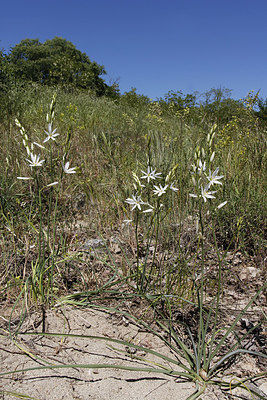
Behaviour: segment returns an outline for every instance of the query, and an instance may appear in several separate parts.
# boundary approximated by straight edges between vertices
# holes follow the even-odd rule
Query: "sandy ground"
[[[161,399],[177,398],[182,400],[195,390],[193,383],[183,382],[177,383],[174,378],[142,372],[127,371],[116,369],[94,369],[68,368],[57,370],[41,370],[16,373],[1,379],[2,390],[17,392],[34,397],[41,400],[73,400],[105,400],[110,399],[114,400]],[[119,346],[103,341],[80,338],[59,338],[22,336],[18,342],[17,346],[6,337],[2,337],[0,346],[1,370],[14,370],[23,369],[48,363],[83,364],[92,364],[133,365],[151,367],[147,363],[135,361],[109,346]],[[46,318],[46,331],[87,335],[93,335],[115,337],[139,345],[147,346],[157,351],[170,355],[160,340],[145,332],[138,332],[138,328],[134,325],[129,324],[120,317],[95,310],[68,309],[48,312]],[[38,324],[38,319],[32,316],[27,323],[29,327]],[[146,354],[136,352],[137,356],[147,358]],[[10,399],[14,397],[5,393],[3,399]],[[149,359],[154,360],[150,355]]]
[[[164,375],[114,369],[85,369],[76,367],[63,369],[50,369],[22,372],[15,372],[11,375],[1,377],[0,398],[4,400],[14,399],[14,395],[8,392],[15,392],[41,400],[163,400],[172,399],[181,400],[185,399],[194,392],[195,387],[193,383],[180,380]],[[0,356],[1,372],[51,364],[98,364],[125,365],[147,367],[154,365],[144,361],[138,361],[118,351],[119,345],[88,338],[68,338],[36,336],[19,336],[16,344],[11,342],[10,337],[2,335],[0,339]],[[68,307],[46,312],[45,332],[71,333],[75,334],[104,336],[123,340],[152,349],[173,358],[174,356],[161,340],[149,333],[143,331],[120,316],[92,309],[77,309]],[[42,327],[40,315],[32,314],[22,326],[24,331],[35,330],[41,332]],[[207,400],[238,398],[248,399],[251,397],[227,397],[222,392],[210,391],[200,398]],[[134,355],[153,362],[160,360],[154,357],[138,350]],[[127,351],[126,346],[119,348]],[[111,348],[112,345],[118,349]]]

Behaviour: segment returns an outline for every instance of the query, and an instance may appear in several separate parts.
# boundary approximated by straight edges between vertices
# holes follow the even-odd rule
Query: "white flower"
[[[144,176],[141,177],[141,179],[147,179],[148,184],[149,183],[151,178],[152,179],[155,180],[155,179],[160,177],[161,173],[156,173],[156,170],[152,170],[152,169],[149,165],[147,168],[147,172],[146,172],[142,170],[141,172],[144,173]]]
[[[45,147],[36,142],[33,142],[33,144],[43,149],[45,149]]]
[[[210,158],[210,164],[213,160],[215,155],[215,151],[214,150]]]
[[[197,166],[194,164],[191,165],[191,166],[193,170],[193,173],[196,173],[197,169]]]
[[[40,168],[45,160],[40,160],[40,155],[37,156],[30,152],[30,156],[31,160],[27,159],[26,159],[29,163],[31,168],[32,167],[39,167],[40,165]]]
[[[224,202],[219,205],[218,205],[217,209],[219,209],[223,207],[223,206],[227,204],[227,201],[224,201]]]
[[[198,160],[198,169],[199,173],[204,172],[206,169],[206,163],[205,160],[203,164],[201,160]]]
[[[144,213],[149,213],[154,211],[154,207],[150,205],[147,203],[147,204],[150,208],[147,209],[142,212]]]
[[[45,186],[48,187],[49,187],[57,185],[57,184],[60,182],[56,181],[51,183],[47,185]]]
[[[173,183],[171,183],[170,188],[172,191],[177,192],[179,189],[173,186]]]
[[[134,221],[130,219],[126,219],[122,221],[126,224],[124,225],[128,225],[132,222]]]
[[[52,131],[52,124],[50,123],[48,123],[48,133],[46,130],[45,132],[47,135],[46,139],[42,142],[44,143],[50,140],[50,139],[55,141],[55,137],[59,135],[58,133],[55,133],[57,129],[57,128]]]
[[[166,189],[168,188],[168,185],[165,185],[163,188],[162,185],[156,186],[155,184],[154,187],[155,189],[153,190],[154,194],[158,195],[159,197],[164,194],[166,193]]]
[[[208,198],[214,198],[216,197],[212,195],[217,192],[215,191],[210,191],[209,193],[208,189],[209,191],[209,184],[207,185],[203,188],[202,186],[201,189],[201,197],[203,198],[204,202],[206,202]]]
[[[193,185],[196,186],[196,180],[194,176],[192,176],[192,179],[191,177]]]
[[[127,203],[131,205],[132,206],[133,206],[131,211],[132,211],[137,207],[141,212],[141,205],[146,204],[142,201],[141,196],[134,196],[133,194],[132,198],[128,198],[124,201]]]
[[[210,170],[209,169],[209,174],[207,178],[209,181],[209,186],[212,186],[214,184],[218,184],[223,185],[221,184],[223,183],[218,180],[221,179],[225,176],[218,176],[217,174],[219,170],[218,166],[212,174]]]
[[[68,174],[72,174],[76,173],[76,167],[69,168],[70,163],[68,162],[66,162],[65,165],[63,163],[63,168],[64,172]]]

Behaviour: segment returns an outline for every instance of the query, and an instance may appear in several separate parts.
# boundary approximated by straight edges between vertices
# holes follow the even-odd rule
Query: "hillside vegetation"
[[[249,307],[257,300],[259,307],[264,307],[266,244],[266,102],[256,93],[250,92],[245,99],[234,100],[227,89],[212,89],[201,96],[173,91],[154,101],[134,90],[120,94],[117,85],[108,86],[101,77],[105,70],[76,49],[71,43],[59,38],[41,44],[38,40],[24,40],[7,54],[1,52],[0,87],[0,218],[1,240],[0,299],[15,308],[21,307],[21,316],[31,307],[40,307],[44,316],[46,308],[66,303],[78,306],[104,302],[106,308],[116,303],[121,313],[127,299],[144,300],[137,312],[139,322],[152,310],[156,319],[176,344],[164,339],[165,344],[179,348],[190,367],[174,362],[187,370],[184,376],[204,386],[213,380],[225,364],[224,360],[250,350],[237,350],[237,346],[243,346],[243,339],[238,335],[235,343],[225,350],[223,346]],[[222,295],[227,297],[228,284],[243,295],[246,291],[239,277],[246,265],[253,265],[261,277],[259,282],[251,280],[246,299],[249,303],[234,320],[221,320],[220,305]],[[176,334],[180,317],[190,344],[185,345]],[[264,314],[258,308],[255,328],[261,324]],[[244,261],[239,270],[232,261],[236,255]],[[264,357],[261,347],[253,356]],[[24,317],[22,317],[14,335],[18,333]],[[231,328],[223,331],[228,322]]]

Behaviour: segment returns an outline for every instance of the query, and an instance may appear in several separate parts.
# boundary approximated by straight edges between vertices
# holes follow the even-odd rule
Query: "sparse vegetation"
[[[174,366],[183,367],[184,373],[154,367],[151,371],[185,377],[196,382],[197,390],[189,399],[198,398],[209,384],[227,386],[222,374],[227,368],[231,359],[245,353],[258,357],[267,358],[263,348],[251,351],[243,345],[248,333],[223,348],[250,306],[258,302],[257,322],[249,332],[264,324],[266,315],[264,311],[266,243],[266,103],[255,94],[249,93],[245,100],[235,101],[222,89],[208,91],[203,102],[197,99],[197,94],[184,96],[181,92],[169,92],[164,99],[153,101],[133,90],[121,95],[102,84],[103,93],[88,83],[62,86],[62,79],[53,71],[42,78],[22,79],[14,81],[13,65],[23,69],[14,60],[22,46],[47,50],[51,41],[42,45],[38,41],[22,42],[8,56],[1,53],[0,97],[1,171],[0,191],[1,267],[0,295],[2,303],[8,302],[14,309],[22,308],[21,319],[15,330],[8,330],[15,341],[23,323],[25,310],[32,306],[39,308],[45,313],[46,308],[66,303],[84,306],[88,303],[104,304],[107,308],[127,297],[137,296],[145,302],[141,315],[130,315],[138,322],[158,335],[141,317],[153,309],[154,321],[170,335],[164,341],[183,361],[170,360]],[[263,284],[247,297],[247,303],[233,321],[226,321],[220,312],[221,298],[232,276],[226,258],[237,253],[258,267]],[[178,313],[193,313],[198,323],[191,326],[186,316],[179,325]],[[85,251],[85,244],[90,239],[100,240],[105,250],[99,253],[91,242]],[[178,329],[183,329],[189,339],[185,342],[179,338]],[[132,344],[120,341],[126,346],[137,347]],[[47,76],[49,84],[43,85]],[[156,355],[166,361],[166,356]],[[70,48],[70,43],[61,41]]]

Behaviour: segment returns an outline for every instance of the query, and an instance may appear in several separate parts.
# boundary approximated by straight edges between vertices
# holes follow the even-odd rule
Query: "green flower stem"
[[[154,216],[152,216],[150,225],[148,231],[147,235],[149,238],[148,243],[147,241],[146,254],[145,261],[142,274],[141,289],[142,293],[146,293],[147,291],[147,287],[149,283],[149,280],[146,280],[146,284],[144,287],[144,284],[146,276],[146,271],[147,261],[149,253],[149,249],[152,242],[153,236],[156,227],[156,241],[153,253],[152,261],[150,270],[148,274],[149,278],[150,277],[153,269],[155,258],[157,246],[158,236],[158,230],[159,232],[158,225],[158,220],[159,222],[158,216],[158,212],[156,212],[156,217],[154,221]]]
[[[52,203],[53,197],[52,195],[53,191],[50,191],[49,196],[49,207],[48,212],[47,231],[47,251],[49,254],[50,238],[50,231],[51,215]],[[54,180],[53,165],[52,148],[52,144],[50,139],[50,146],[49,150],[50,158],[50,177],[52,183]],[[48,258],[48,262],[49,264],[49,260]]]
[[[212,336],[209,345],[209,353],[207,363],[206,370],[210,370],[210,364],[212,360],[211,356],[212,352],[213,344],[214,344],[217,331],[217,325],[219,314],[219,307],[222,289],[223,285],[222,278],[222,264],[224,257],[221,259],[219,251],[215,234],[214,225],[212,228],[213,237],[217,254],[219,267],[218,274],[218,285],[216,299],[215,313],[215,317],[213,325]]]
[[[43,217],[42,212],[43,214],[42,205],[42,192],[40,188],[38,177],[36,170],[34,170],[34,175],[36,183],[37,190],[38,196],[38,201],[39,221],[39,225],[38,254],[38,258],[36,263],[36,267],[34,269],[34,273],[32,277],[33,281],[33,289],[36,290],[35,284],[37,284],[39,289],[39,294],[41,298],[41,302],[44,303],[44,288],[43,281],[44,273],[43,268],[44,270],[45,248],[45,240],[43,230]]]
[[[137,209],[136,216],[135,233],[136,244],[136,248],[137,252],[136,259],[137,264],[136,279],[137,288],[139,289],[139,248],[140,250],[139,245],[138,232],[139,214],[138,210]]]
[[[198,361],[196,366],[198,374],[199,370],[201,366],[199,361],[203,359],[203,355],[205,357],[205,344],[204,329],[203,312],[203,308],[204,286],[204,263],[205,259],[204,244],[204,227],[203,222],[201,204],[199,200],[199,218],[201,231],[201,235],[200,239],[201,243],[201,273],[200,294],[198,290],[199,312],[199,323],[198,340],[197,351],[198,357]]]
[[[56,196],[54,213],[53,224],[53,233],[52,240],[51,259],[50,278],[51,297],[51,302],[53,305],[53,282],[55,262],[55,251],[56,233],[56,222],[57,210],[59,193],[60,186],[57,191],[57,195]]]

